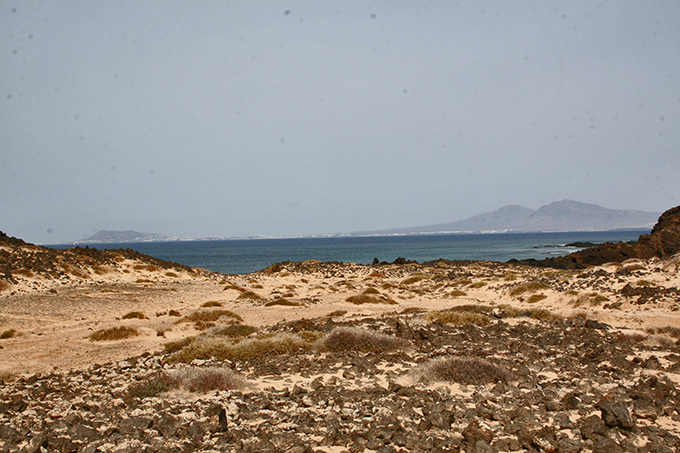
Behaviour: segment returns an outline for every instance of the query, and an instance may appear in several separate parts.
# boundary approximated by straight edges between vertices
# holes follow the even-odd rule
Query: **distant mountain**
[[[144,233],[131,230],[119,231],[113,231],[101,230],[87,238],[75,242],[78,243],[118,243],[137,242],[160,241],[168,239],[168,237],[163,235],[152,233]]]
[[[605,208],[597,205],[584,203],[571,200],[563,200],[543,206],[536,210],[532,210],[519,205],[508,205],[494,211],[477,215],[464,220],[448,223],[424,226],[354,233],[357,235],[410,234],[465,232],[469,233],[490,232],[556,232],[579,231],[601,231],[621,229],[651,229],[661,214],[632,210],[617,210]]]

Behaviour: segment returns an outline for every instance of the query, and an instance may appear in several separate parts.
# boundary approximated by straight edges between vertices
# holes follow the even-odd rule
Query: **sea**
[[[416,261],[420,263],[439,259],[456,260],[483,260],[503,262],[513,259],[540,259],[565,255],[584,248],[584,244],[599,244],[605,242],[633,241],[650,230],[618,230],[597,232],[534,233],[454,234],[439,234],[392,236],[348,237],[323,237],[256,239],[205,240],[101,244],[77,244],[102,249],[131,249],[157,258],[227,274],[244,274],[258,271],[278,262],[314,260],[371,264],[376,258],[382,262],[392,262],[398,258]],[[68,248],[74,244],[49,245],[53,248]]]

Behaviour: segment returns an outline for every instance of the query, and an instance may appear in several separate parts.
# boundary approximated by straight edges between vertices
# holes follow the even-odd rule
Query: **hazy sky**
[[[451,222],[513,203],[532,208],[566,198],[617,208],[663,211],[680,203],[680,1],[421,1],[417,0],[165,1],[14,1],[0,0],[0,230],[32,242],[53,243],[81,239],[101,229],[128,229],[172,235],[215,236],[323,234]]]

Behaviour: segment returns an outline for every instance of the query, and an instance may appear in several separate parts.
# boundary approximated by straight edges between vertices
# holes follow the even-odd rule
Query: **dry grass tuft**
[[[138,311],[132,311],[122,316],[122,319],[149,319],[142,312]]]
[[[408,285],[419,282],[419,281],[423,280],[424,277],[420,276],[413,276],[405,279],[400,282],[401,285]]]
[[[478,385],[490,383],[505,382],[512,381],[515,377],[510,371],[502,367],[480,358],[466,357],[446,357],[432,360],[416,368],[411,375],[416,382],[429,383],[438,381],[453,382],[468,385]]]
[[[543,290],[551,289],[550,285],[542,282],[536,281],[532,281],[528,282],[520,283],[514,286],[510,291],[510,296],[518,296],[528,292],[529,293],[534,293]]]
[[[338,327],[333,330],[315,343],[315,349],[319,351],[337,352],[354,351],[378,353],[404,349],[409,346],[408,342],[401,338],[391,336],[368,330],[356,328]]]
[[[107,329],[102,329],[95,332],[90,335],[89,336],[90,341],[112,341],[124,339],[140,335],[139,331],[136,329],[124,326],[114,327]]]

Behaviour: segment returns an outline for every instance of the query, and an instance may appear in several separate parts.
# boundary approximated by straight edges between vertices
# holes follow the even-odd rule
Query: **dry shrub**
[[[657,286],[656,283],[643,279],[639,279],[635,284],[636,286],[641,287],[648,287]]]
[[[132,311],[122,316],[122,319],[148,319],[142,312],[138,311]]]
[[[372,278],[382,278],[386,277],[386,275],[382,273],[378,272],[373,272],[368,275],[368,276]]]
[[[680,328],[669,326],[664,326],[666,327],[647,328],[646,331],[651,334],[664,334],[670,336],[674,338],[680,338]]]
[[[9,329],[0,333],[0,339],[7,339],[11,338],[16,335],[16,330],[14,329]]]
[[[88,338],[92,341],[111,341],[125,339],[131,337],[140,335],[139,331],[136,329],[124,326],[114,327],[107,329],[101,329],[91,334]]]
[[[15,275],[19,275],[25,277],[29,277],[29,278],[34,276],[34,274],[31,270],[23,268],[18,268],[20,269],[16,269],[11,272]]]
[[[311,350],[312,344],[297,335],[291,334],[279,334],[270,337],[246,339],[234,343],[213,337],[199,337],[192,341],[185,347],[175,352],[168,358],[168,362],[181,362],[188,363],[195,359],[207,359],[214,358],[220,360],[250,360],[273,355],[290,354]]]
[[[155,397],[162,393],[178,387],[178,381],[168,373],[164,371],[161,371],[140,381],[134,383],[129,386],[127,390],[127,396],[133,398],[138,398]]]
[[[401,313],[403,314],[422,313],[426,310],[420,307],[407,307],[403,309]]]
[[[247,290],[243,292],[237,297],[237,300],[261,300],[262,298],[261,296],[256,293],[252,291]]]
[[[207,301],[200,306],[206,308],[217,307],[222,307],[223,305],[223,304],[217,301]]]
[[[364,329],[343,327],[339,327],[334,329],[315,343],[315,349],[319,351],[338,352],[353,351],[378,353],[404,349],[409,346],[409,342],[401,338],[395,337]]]
[[[177,321],[177,323],[188,322],[192,322],[196,323],[203,322],[203,323],[214,322],[223,317],[231,318],[241,323],[243,320],[240,316],[229,310],[209,310],[207,311],[197,311],[189,315],[185,316],[181,319]]]
[[[645,341],[648,337],[647,335],[637,332],[629,333],[619,332],[616,336],[616,340],[625,342],[630,341],[637,342],[641,342]]]
[[[397,302],[385,295],[380,293],[377,289],[373,288],[368,288],[358,295],[348,297],[346,301],[357,305],[366,304],[386,304],[393,305],[397,304]]]
[[[179,370],[176,378],[179,382],[181,386],[192,392],[201,393],[206,393],[213,390],[226,390],[239,389],[246,386],[246,379],[241,375],[228,368],[208,367],[210,368],[199,368]]]
[[[478,385],[490,383],[505,382],[511,381],[516,378],[510,371],[498,365],[492,363],[484,359],[471,357],[445,357],[432,360],[416,368],[411,374],[414,380],[418,382],[427,383],[439,381],[452,382],[468,385]]]
[[[88,279],[90,278],[89,274],[88,274],[82,270],[74,268],[70,273],[76,277],[83,279]]]
[[[491,321],[490,317],[485,314],[472,311],[465,311],[448,310],[444,311],[438,311],[430,312],[427,316],[428,319],[433,322],[438,322],[442,324],[450,324],[458,327],[472,324],[477,325],[488,325]]]
[[[230,290],[235,290],[241,293],[247,292],[246,291],[246,289],[237,285],[230,283],[229,283],[224,287],[223,291]]]
[[[159,372],[129,386],[127,390],[127,396],[133,398],[144,398],[157,396],[164,392],[179,388],[183,388],[191,392],[204,393],[214,390],[226,390],[239,389],[246,386],[246,381],[243,376],[227,368],[210,367],[208,368],[193,368]]]
[[[460,290],[454,290],[449,293],[449,296],[454,297],[462,297],[467,295],[468,294],[464,291]]]
[[[170,271],[164,274],[165,276],[173,278],[177,278],[178,276],[178,274],[174,272],[170,272]]]
[[[541,320],[546,321],[555,321],[563,318],[559,315],[554,313],[546,309],[530,309],[525,311],[525,313],[528,313],[529,317],[533,319]]]
[[[526,302],[531,304],[536,303],[547,298],[548,297],[544,294],[533,294],[527,298]]]
[[[486,282],[482,281],[477,281],[479,282],[474,282],[469,284],[468,287],[470,288],[477,289],[485,286],[486,284]]]
[[[268,306],[266,307],[273,306],[303,306],[304,304],[295,301],[291,301],[287,299],[283,298],[278,298],[273,300],[272,300],[265,303],[264,306]]]
[[[576,308],[584,305],[597,306],[609,300],[608,298],[599,294],[595,292],[588,293],[584,293],[579,295],[573,304]]]
[[[179,311],[172,309],[168,311],[168,316],[180,317],[181,315],[181,313]]]
[[[232,337],[230,338],[239,337],[244,337],[248,336],[257,331],[256,327],[240,324],[233,324],[231,325],[214,329],[210,332],[212,335],[221,336]]]
[[[105,275],[109,273],[110,271],[110,269],[108,267],[99,265],[93,265],[92,268],[93,272],[98,275]]]
[[[330,318],[343,316],[344,315],[347,313],[347,310],[335,310],[335,311],[328,313],[326,316]]]
[[[539,281],[531,281],[529,282],[519,283],[513,287],[510,291],[510,295],[514,297],[528,292],[531,293],[538,292],[536,291],[551,289],[550,285]]]
[[[423,280],[423,277],[421,276],[411,276],[413,277],[409,277],[400,282],[401,285],[408,285],[419,282],[419,281]]]
[[[11,285],[7,282],[4,280],[0,279],[0,292],[5,291],[11,288]]]

